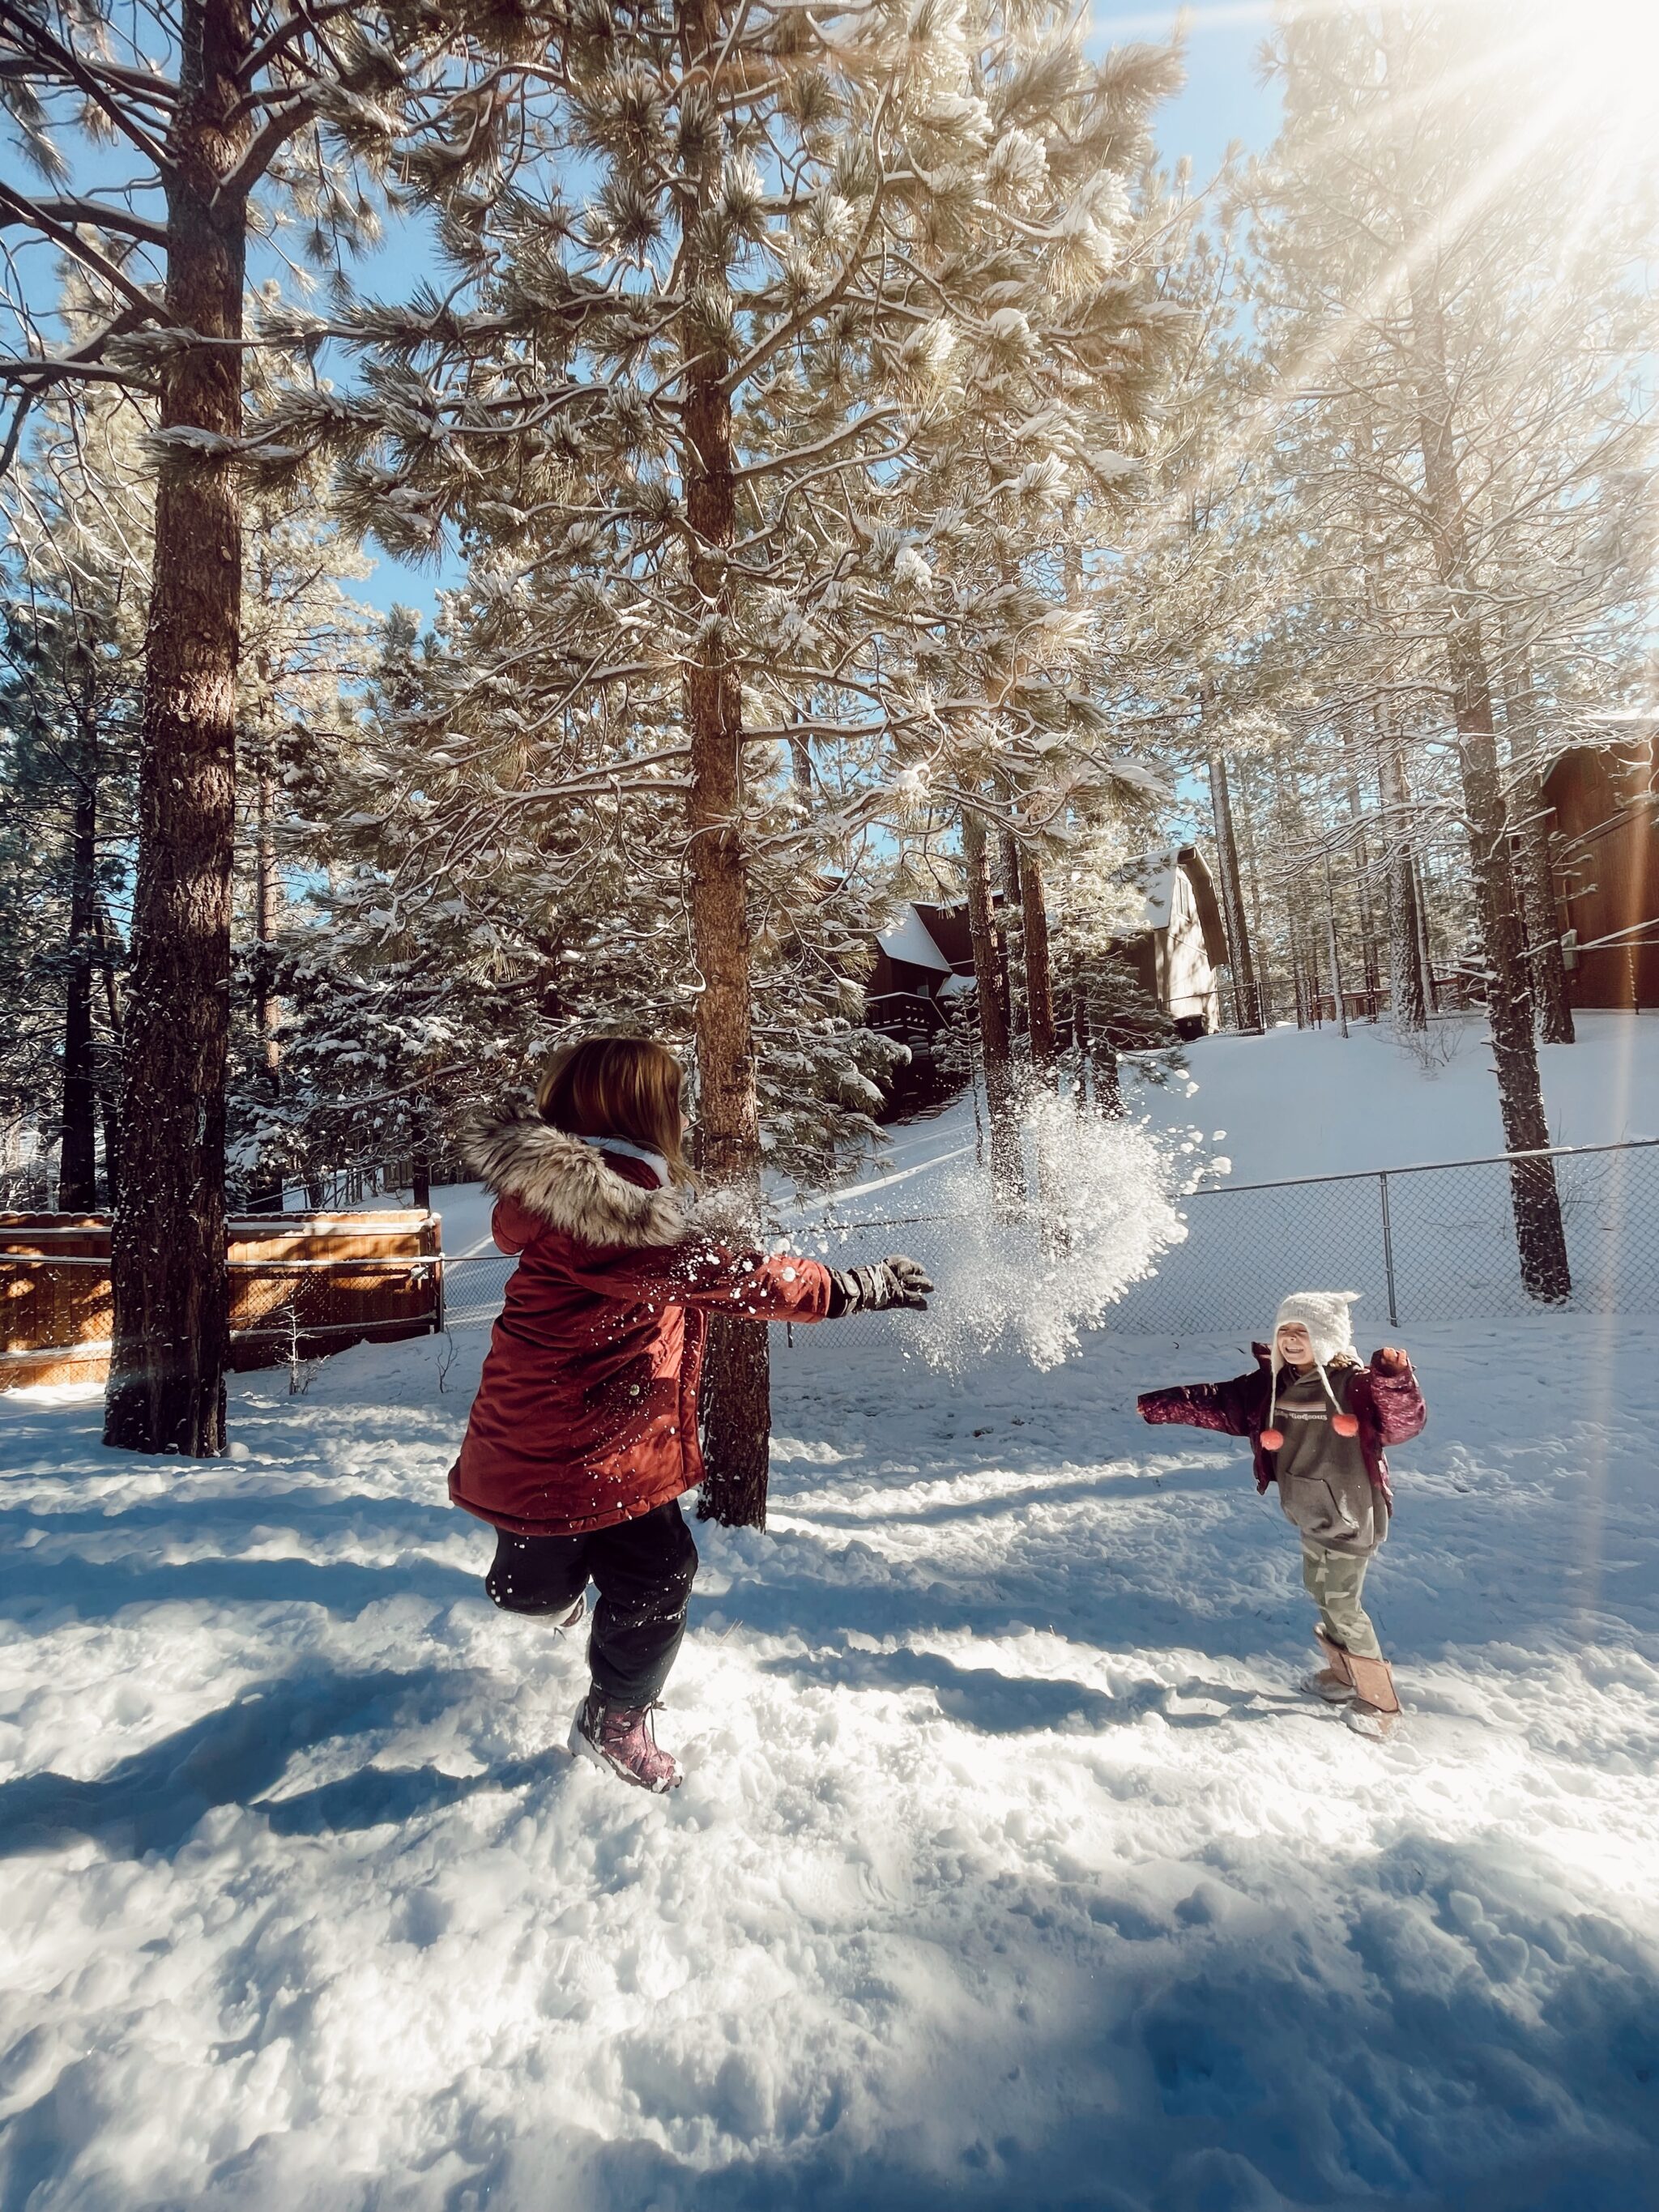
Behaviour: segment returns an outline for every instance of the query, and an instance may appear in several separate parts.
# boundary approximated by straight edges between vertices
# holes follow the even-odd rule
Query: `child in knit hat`
[[[1301,1534],[1304,1583],[1318,1608],[1317,1641],[1326,1664],[1303,1685],[1333,1702],[1352,1702],[1361,1723],[1385,1728],[1400,1708],[1388,1663],[1361,1600],[1367,1567],[1387,1535],[1394,1505],[1382,1448],[1415,1437],[1425,1425],[1426,1407],[1406,1352],[1385,1346],[1362,1367],[1354,1351],[1350,1312],[1355,1292],[1297,1292],[1279,1306],[1272,1346],[1255,1344],[1256,1370],[1227,1382],[1177,1386],[1141,1395],[1137,1409],[1149,1423],[1182,1423],[1251,1438],[1258,1492],[1277,1481],[1282,1510]]]

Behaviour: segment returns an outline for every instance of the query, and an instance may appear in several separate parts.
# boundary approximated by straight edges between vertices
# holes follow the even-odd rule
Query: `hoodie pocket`
[[[1362,1534],[1358,1522],[1343,1509],[1330,1483],[1322,1477],[1290,1475],[1280,1478],[1281,1505],[1285,1515],[1305,1534],[1326,1544],[1350,1540]]]

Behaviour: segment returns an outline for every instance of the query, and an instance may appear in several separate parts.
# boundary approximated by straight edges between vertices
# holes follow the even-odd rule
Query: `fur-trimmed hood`
[[[464,1157],[489,1188],[556,1229],[586,1244],[641,1249],[684,1242],[694,1229],[693,1211],[682,1193],[672,1186],[647,1189],[619,1176],[589,1143],[550,1125],[532,1109],[519,1108],[474,1119],[463,1137]]]

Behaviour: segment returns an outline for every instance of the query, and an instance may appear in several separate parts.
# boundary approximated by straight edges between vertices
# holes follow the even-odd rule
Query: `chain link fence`
[[[1374,1338],[1416,1323],[1523,1316],[1543,1310],[1523,1288],[1510,1202],[1509,1155],[1449,1164],[1200,1189],[1182,1201],[1188,1234],[1109,1311],[1104,1326],[1120,1334],[1267,1334],[1278,1301],[1291,1287],[1358,1290],[1358,1333]],[[1553,1150],[1573,1284],[1567,1310],[1659,1314],[1659,1139]],[[952,1280],[958,1217],[896,1211],[854,1219],[811,1219],[785,1231],[799,1249],[838,1266],[902,1249],[926,1264],[942,1285]],[[451,1329],[489,1325],[498,1311],[512,1260],[490,1257],[447,1261],[447,1318]],[[1042,1247],[1042,1224],[1030,1214],[1004,1225],[1010,1258],[1025,1265]],[[913,1316],[857,1316],[838,1328],[877,1340],[917,1327]],[[1049,1252],[1049,1265],[1065,1267],[1064,1253]]]

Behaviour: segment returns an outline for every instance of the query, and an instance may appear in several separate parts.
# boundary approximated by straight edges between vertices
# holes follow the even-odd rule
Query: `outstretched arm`
[[[1251,1410],[1261,1389],[1259,1372],[1221,1382],[1184,1384],[1140,1395],[1136,1406],[1143,1419],[1152,1424],[1180,1424],[1239,1436],[1249,1434]]]
[[[1368,1370],[1380,1442],[1385,1446],[1402,1443],[1419,1435],[1426,1423],[1426,1405],[1407,1352],[1400,1347],[1384,1346],[1373,1354]]]
[[[657,1297],[669,1303],[727,1312],[739,1318],[775,1322],[816,1322],[828,1317],[833,1310],[833,1273],[819,1261],[796,1255],[770,1255],[696,1241],[681,1245],[579,1252],[569,1266],[573,1279],[607,1299],[629,1303]]]

